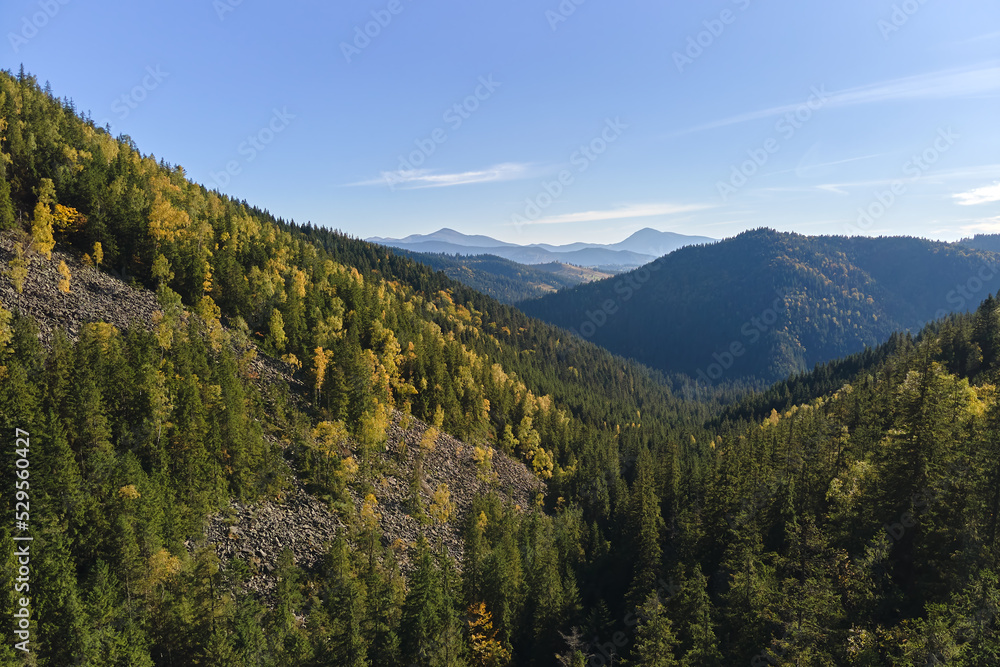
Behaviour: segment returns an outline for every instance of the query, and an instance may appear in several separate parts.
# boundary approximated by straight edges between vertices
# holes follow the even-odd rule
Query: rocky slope
[[[388,445],[376,463],[375,491],[384,543],[394,546],[402,568],[408,569],[410,550],[421,533],[434,543],[440,542],[458,562],[462,554],[460,526],[475,496],[494,487],[519,507],[529,507],[544,485],[521,463],[495,451],[493,465],[496,478],[491,484],[478,479],[472,447],[442,432],[433,451],[425,454],[420,498],[426,507],[439,484],[447,483],[456,510],[452,519],[442,524],[424,525],[405,511],[420,441],[428,425],[397,412],[389,429]],[[152,314],[160,308],[154,292],[135,288],[104,272],[83,265],[76,253],[57,247],[50,260],[33,255],[22,293],[16,291],[6,270],[18,238],[10,232],[0,234],[0,306],[35,318],[43,345],[49,345],[57,328],[61,328],[75,341],[84,323],[104,321],[124,330],[132,326],[152,327]],[[329,542],[346,528],[342,519],[326,503],[306,493],[290,469],[291,491],[281,497],[252,504],[234,502],[206,520],[205,538],[225,564],[238,557],[248,563],[251,575],[248,589],[266,594],[273,584],[273,573],[283,549],[291,548],[296,564],[309,569],[319,561]],[[297,404],[303,408],[309,399],[303,378],[285,363],[259,353],[253,363],[254,383],[261,387],[270,382],[288,382]],[[72,275],[69,294],[58,290],[60,261],[65,261]],[[351,492],[357,506],[363,501],[359,493]],[[198,546],[189,541],[189,550]]]

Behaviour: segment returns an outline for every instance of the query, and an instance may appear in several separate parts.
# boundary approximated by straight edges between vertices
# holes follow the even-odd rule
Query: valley
[[[99,126],[29,74],[0,72],[0,433],[31,433],[30,476],[4,465],[1,496],[13,508],[17,481],[30,481],[31,525],[0,524],[0,612],[9,620],[29,607],[30,651],[16,649],[19,629],[6,623],[0,664],[172,667],[182,665],[445,667],[641,666],[994,664],[1000,652],[1000,395],[1000,305],[982,268],[996,266],[990,238],[955,244],[910,237],[808,236],[759,227],[719,241],[643,230],[628,246],[490,246],[449,231],[436,240],[364,241],[320,224],[290,220],[190,179],[184,169]],[[16,543],[31,538],[31,600],[15,595]]]

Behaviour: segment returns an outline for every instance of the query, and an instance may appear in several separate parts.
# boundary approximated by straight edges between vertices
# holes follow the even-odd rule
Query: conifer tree
[[[16,221],[13,204],[11,198],[10,183],[0,175],[0,231],[11,229],[16,225]]]
[[[666,607],[657,593],[653,593],[639,609],[638,615],[640,622],[636,630],[636,641],[633,659],[627,663],[630,667],[676,667],[680,665],[675,656],[674,650],[679,642],[674,633],[671,621],[667,616]]]
[[[676,616],[678,627],[682,629],[681,635],[684,652],[680,662],[681,667],[719,667],[722,659],[715,631],[715,623],[713,617],[713,607],[707,592],[707,581],[702,573],[700,564],[695,563],[690,575],[681,585],[681,591],[676,604],[677,611]]]
[[[326,559],[326,577],[323,584],[326,588],[326,608],[331,624],[329,659],[332,663],[346,667],[364,667],[368,664],[366,643],[362,634],[362,621],[367,614],[367,592],[351,563],[346,542],[339,537],[331,547]]]
[[[632,489],[628,511],[628,526],[631,533],[632,548],[635,555],[633,576],[628,595],[628,599],[631,605],[638,606],[648,597],[661,573],[661,561],[662,555],[661,536],[665,526],[660,511],[660,504],[655,484],[653,456],[647,449],[643,449],[638,458],[635,481]]]

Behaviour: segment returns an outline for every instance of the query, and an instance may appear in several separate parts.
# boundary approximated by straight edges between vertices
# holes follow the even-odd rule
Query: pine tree
[[[661,561],[662,557],[661,536],[665,527],[661,514],[654,476],[654,464],[652,454],[644,448],[637,460],[636,479],[633,485],[628,510],[628,527],[630,531],[633,551],[635,556],[633,577],[627,598],[631,606],[638,606],[647,599],[661,573]]]
[[[11,192],[9,182],[0,175],[0,231],[11,229],[16,226],[16,222],[13,204],[11,200]]]
[[[415,567],[410,579],[402,616],[402,653],[418,667],[437,667],[438,663],[439,637],[442,630],[441,623],[445,616],[444,609],[445,602],[442,596],[439,578],[432,553],[425,539],[421,536],[418,540]]]
[[[654,592],[639,609],[640,622],[636,630],[636,641],[633,659],[627,663],[630,667],[676,667],[680,665],[675,656],[674,651],[679,642],[673,631],[672,624],[666,613],[666,608],[658,594]]]
[[[707,592],[707,581],[702,573],[700,564],[695,564],[690,575],[681,585],[681,592],[677,599],[676,606],[678,610],[676,617],[678,625],[682,630],[682,647],[685,651],[680,663],[682,667],[716,667],[721,664],[722,657],[718,645],[713,617],[713,607]]]
[[[351,563],[346,542],[339,537],[331,547],[325,562],[326,577],[323,583],[326,589],[325,606],[331,622],[329,657],[332,663],[346,667],[364,667],[368,664],[366,643],[362,635],[362,621],[367,614],[367,592],[364,585],[360,580]]]

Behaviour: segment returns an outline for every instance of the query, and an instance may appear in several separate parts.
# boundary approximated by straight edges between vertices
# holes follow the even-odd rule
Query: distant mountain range
[[[462,256],[458,257],[442,254],[418,253],[394,247],[394,253],[410,258],[445,274],[449,277],[507,304],[514,304],[583,283],[610,277],[613,273],[556,262],[545,264],[528,265],[492,255]]]
[[[448,228],[444,228],[431,234],[424,235],[416,234],[400,239],[374,237],[365,239],[370,242],[420,253],[440,253],[454,255],[492,255],[523,264],[535,265],[555,262],[595,268],[615,272],[638,267],[682,247],[698,244],[713,243],[715,239],[699,236],[690,236],[646,228],[636,232],[621,242],[610,244],[576,242],[564,245],[539,244],[521,245],[501,241],[483,235],[467,235]]]
[[[526,313],[565,328],[590,341],[664,371],[687,374],[705,382],[754,379],[772,382],[814,366],[880,344],[896,331],[916,331],[929,321],[974,308],[1000,285],[996,254],[960,245],[906,237],[810,237],[759,228],[709,246],[684,248],[639,269],[518,304]],[[976,245],[993,248],[995,238],[978,238]]]

